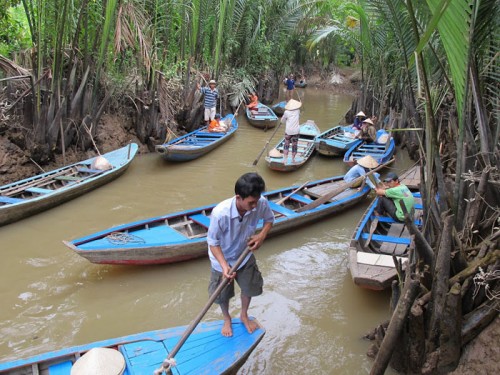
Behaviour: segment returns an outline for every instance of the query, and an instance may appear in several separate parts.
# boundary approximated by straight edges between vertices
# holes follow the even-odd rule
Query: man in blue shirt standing
[[[208,86],[209,87],[201,87],[198,82],[198,88],[204,96],[204,119],[207,126],[209,125],[209,122],[215,118],[217,101],[218,97],[218,91],[216,88],[216,80],[210,80]]]
[[[253,333],[258,327],[256,322],[249,320],[248,311],[252,297],[262,294],[263,279],[257,265],[255,256],[251,253],[247,256],[235,273],[229,274],[231,267],[248,246],[252,252],[260,248],[274,222],[274,215],[267,200],[260,195],[265,191],[265,183],[261,176],[255,173],[246,173],[239,178],[235,185],[235,196],[220,203],[211,211],[210,224],[207,236],[208,252],[212,268],[208,294],[212,295],[223,278],[235,279],[241,290],[241,311],[240,318],[249,333]],[[221,333],[228,338],[233,335],[231,319],[229,312],[229,301],[234,295],[234,283],[230,282],[215,301],[220,305],[224,319],[224,323]],[[262,229],[258,234],[254,234],[260,219],[264,220]]]
[[[295,90],[295,83],[294,76],[293,74],[289,74],[289,75],[285,82],[287,87],[286,90],[286,95],[287,101],[291,99],[292,99],[294,88]]]

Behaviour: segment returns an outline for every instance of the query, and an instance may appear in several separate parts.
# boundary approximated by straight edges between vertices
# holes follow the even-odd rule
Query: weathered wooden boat
[[[373,215],[379,198],[376,198],[368,208],[362,218],[355,231],[350,244],[349,255],[349,265],[351,276],[355,284],[361,287],[373,290],[382,290],[390,287],[392,282],[397,276],[393,256],[404,263],[407,259],[409,247],[411,240],[410,234],[405,224],[396,221],[390,217],[377,216]],[[422,226],[422,205],[418,186],[420,177],[418,168],[413,168],[400,177],[400,181],[412,190],[415,200],[415,212],[414,221],[417,226]]]
[[[249,110],[247,106],[246,113],[249,123],[255,127],[266,130],[275,127],[278,121],[278,118],[271,108],[259,102],[257,110],[253,111]]]
[[[156,146],[156,151],[165,159],[169,161],[189,161],[205,155],[225,142],[234,135],[238,128],[237,120],[233,114],[229,114],[220,120],[229,126],[226,133],[216,132],[211,132],[207,131],[207,126],[203,127],[185,135],[177,138],[167,143]]]
[[[307,87],[307,82],[303,81],[300,81],[295,83],[295,87],[299,88],[303,88]]]
[[[92,165],[97,157],[92,158],[48,172],[15,182],[0,187],[0,225],[11,223],[56,206],[92,190],[111,181],[124,173],[133,159],[138,149],[138,145],[133,143],[124,147],[102,155],[111,165],[111,169],[105,170],[93,169]]]
[[[351,148],[360,144],[362,141],[356,138],[354,130],[351,126],[336,126],[327,130],[316,137],[315,148],[319,154],[327,156],[339,156],[343,155]]]
[[[387,131],[381,129],[377,131],[377,141],[369,143],[363,142],[353,146],[344,154],[344,162],[351,162],[368,155],[372,156],[379,164],[385,163],[391,159],[395,152],[395,145],[394,140]]]
[[[271,153],[265,158],[269,168],[277,171],[281,171],[285,172],[297,170],[309,160],[313,153],[315,148],[315,137],[321,133],[314,121],[310,120],[300,126],[297,154],[296,153],[295,160],[292,164],[291,144],[290,146],[287,160],[284,160],[283,153],[285,141],[284,137],[275,148],[280,154],[275,156]]]
[[[139,265],[171,263],[207,256],[207,245],[206,238],[210,220],[210,215],[215,204],[188,210],[151,218],[114,227],[68,242],[63,242],[79,255],[94,263]],[[364,199],[370,190],[366,185],[363,190],[347,189],[345,191],[315,208],[299,212],[294,211],[313,202],[318,196],[313,194],[320,189],[331,190],[343,183],[343,175],[307,183],[304,189],[295,192],[296,187],[284,188],[264,193],[268,200],[275,216],[275,222],[269,234],[270,236],[294,230],[299,226],[313,222],[352,206]],[[275,203],[287,195],[291,196],[281,204]],[[262,229],[260,224],[258,230]]]
[[[282,116],[284,113],[285,109],[286,101],[282,101],[272,106],[271,108],[276,115],[278,116]]]
[[[85,361],[83,356],[87,353],[91,355],[104,351],[104,357],[94,357],[97,363],[97,359],[106,360],[106,356],[110,356],[112,360],[106,362],[113,362],[118,371],[106,373],[118,373],[119,369],[123,366],[124,374],[152,374],[158,369],[184,333],[186,326],[146,332],[82,345],[42,354],[26,359],[0,363],[0,373],[8,375],[31,375],[46,374],[69,375],[73,369],[79,368],[79,374],[100,374],[97,368],[85,367],[90,365],[92,361]],[[264,336],[265,330],[261,326],[250,335],[240,319],[233,319],[233,337],[223,337],[220,331],[224,321],[217,321],[200,324],[190,336],[175,357],[176,366],[171,369],[173,374],[223,374],[234,373],[245,361]],[[99,349],[89,353],[92,348],[107,348],[108,350]],[[81,357],[83,361],[77,362]]]

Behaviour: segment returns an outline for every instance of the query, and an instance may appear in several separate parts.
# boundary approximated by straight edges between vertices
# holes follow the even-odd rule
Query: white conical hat
[[[368,123],[373,125],[373,123],[371,119],[367,118],[368,119],[363,120],[363,123]]]
[[[125,369],[125,360],[122,354],[118,351],[114,349],[104,348],[92,348],[75,362],[71,369],[71,375],[121,375]]]
[[[282,157],[282,155],[278,149],[274,148],[273,149],[269,151],[269,155],[270,157],[277,158]]]
[[[379,164],[372,156],[368,155],[357,160],[357,163],[363,167],[366,168],[371,168],[369,169],[375,168],[379,166]]]
[[[302,103],[296,100],[292,99],[290,100],[289,100],[285,106],[285,109],[288,110],[294,110],[299,109],[302,105]]]
[[[366,117],[365,113],[361,111],[354,117],[361,117],[359,116]]]

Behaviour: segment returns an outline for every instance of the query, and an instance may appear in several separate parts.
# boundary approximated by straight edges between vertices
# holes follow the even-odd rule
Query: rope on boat
[[[145,243],[144,239],[140,237],[126,233],[120,232],[113,232],[111,233],[105,237],[108,241],[114,244],[139,243]]]
[[[166,358],[162,364],[160,368],[159,368],[154,371],[154,375],[160,375],[164,373],[167,373],[167,375],[170,371],[171,367],[175,367],[177,364],[175,359],[173,358]]]

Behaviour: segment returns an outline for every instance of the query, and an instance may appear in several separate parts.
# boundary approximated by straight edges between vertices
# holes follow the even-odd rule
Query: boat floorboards
[[[404,254],[407,248],[407,244],[401,244],[386,242],[382,242],[379,252],[385,254],[393,254],[400,255]],[[404,223],[393,223],[390,228],[387,234],[388,237],[403,238],[409,238],[410,236],[409,232]]]

